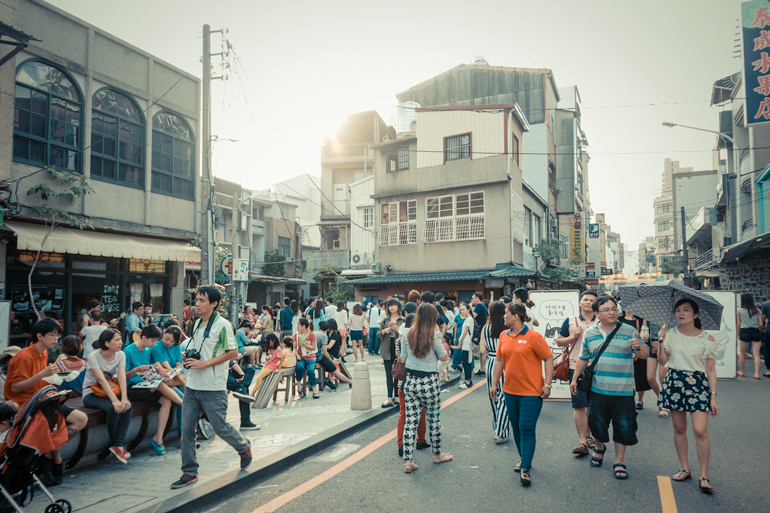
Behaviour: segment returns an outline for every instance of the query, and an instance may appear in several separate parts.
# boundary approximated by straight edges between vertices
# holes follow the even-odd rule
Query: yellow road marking
[[[657,476],[658,485],[660,494],[662,509],[662,513],[677,513],[677,508],[673,490],[671,480],[668,476]]]

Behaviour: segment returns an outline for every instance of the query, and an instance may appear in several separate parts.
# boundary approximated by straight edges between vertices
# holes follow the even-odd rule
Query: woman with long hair
[[[437,324],[438,312],[434,306],[426,303],[421,305],[418,309],[412,326],[401,341],[401,361],[405,364],[407,375],[403,388],[406,406],[406,419],[403,438],[404,442],[403,455],[406,474],[418,468],[411,459],[415,448],[417,424],[422,408],[426,409],[427,422],[429,427],[433,454],[433,463],[438,464],[451,461],[452,455],[441,452],[440,397],[440,386],[437,367],[438,361],[448,361],[448,356],[443,346],[443,339]]]
[[[514,290],[513,295],[512,302],[522,304],[526,307],[527,315],[531,320],[527,322],[527,326],[531,329],[534,327],[539,327],[539,322],[535,316],[533,310],[535,303],[529,297],[529,291],[525,288],[521,287]]]
[[[332,316],[336,320],[344,348],[344,355],[348,354],[347,346],[348,347],[347,341],[350,335],[349,318],[349,314],[345,301],[338,301],[336,311]],[[358,358],[355,355],[355,343],[353,346],[354,357],[357,362]]]
[[[301,316],[301,311],[300,311],[298,302],[295,300],[290,301],[290,308],[292,311],[292,334],[297,331],[298,323]]]
[[[399,349],[396,343],[399,336],[399,329],[403,323],[404,319],[400,302],[396,299],[390,299],[385,304],[386,315],[380,322],[380,327],[379,332],[381,339],[380,353],[385,367],[388,398],[382,405],[383,408],[394,406],[397,396],[397,392],[391,372],[394,361],[399,357]]]
[[[659,333],[659,342],[652,342],[658,350],[658,357],[668,370],[665,378],[660,396],[660,404],[670,411],[674,433],[674,443],[681,467],[678,473],[672,479],[679,482],[692,478],[688,460],[687,413],[691,414],[693,433],[696,439],[696,449],[700,466],[699,488],[705,493],[712,493],[713,489],[708,477],[710,450],[710,442],[707,429],[709,413],[713,416],[718,415],[716,392],[717,379],[716,372],[717,343],[714,338],[701,330],[698,303],[686,297],[675,304],[674,313],[679,327],[669,329],[661,329]]]
[[[497,357],[497,350],[500,334],[506,329],[505,322],[505,305],[499,301],[495,301],[490,304],[489,311],[489,321],[482,331],[482,342],[480,350],[482,354],[487,354],[486,371],[488,391],[492,388],[493,371]],[[494,402],[490,397],[493,416],[493,424],[494,440],[496,444],[505,444],[510,436],[510,423],[503,394],[499,394]],[[500,379],[503,384],[505,377],[503,372]]]
[[[274,319],[273,312],[272,308],[268,305],[263,305],[261,310],[263,315],[260,325],[260,331],[264,339],[266,335],[274,331]]]
[[[762,340],[762,336],[759,330],[760,309],[755,305],[753,295],[749,293],[743,293],[741,296],[741,306],[738,310],[737,315],[737,328],[739,332],[740,350],[739,362],[740,370],[737,374],[740,377],[745,377],[745,361],[749,344],[751,343],[754,362],[754,379],[760,380],[760,370],[761,364],[760,355],[760,351]]]
[[[472,386],[472,370],[473,366],[472,345],[472,339],[475,326],[475,321],[472,313],[471,306],[467,303],[463,302],[460,306],[460,316],[463,323],[457,322],[457,345],[451,347],[454,349],[462,352],[462,365],[465,381],[460,384],[458,388],[466,389]]]
[[[525,323],[531,320],[527,315],[525,306],[520,303],[512,303],[507,306],[504,319],[505,324],[509,329],[500,334],[490,393],[491,400],[497,402],[498,384],[505,370],[506,376],[502,391],[504,396],[516,446],[521,459],[520,463],[514,467],[514,471],[521,473],[520,478],[521,484],[528,487],[531,483],[530,472],[536,444],[536,425],[544,400],[549,397],[552,384],[554,367],[551,349],[542,335],[527,327]],[[545,369],[545,381],[543,377],[543,365]]]
[[[320,322],[327,320],[329,317],[325,314],[324,302],[319,298],[315,303],[313,309],[312,315],[310,321],[312,324],[312,330],[318,331]]]
[[[356,303],[353,307],[352,312],[348,320],[348,325],[350,329],[349,333],[354,356],[357,361],[359,359],[358,355],[359,349],[361,354],[360,359],[364,361],[365,354],[363,338],[364,320],[362,305]]]

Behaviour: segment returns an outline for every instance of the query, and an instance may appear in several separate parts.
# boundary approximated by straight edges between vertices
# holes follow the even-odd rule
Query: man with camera
[[[223,440],[232,446],[240,456],[240,469],[246,471],[252,460],[250,442],[226,421],[227,397],[228,362],[239,356],[232,325],[215,311],[221,300],[221,292],[213,286],[203,286],[198,289],[196,301],[196,309],[200,317],[194,324],[191,339],[183,358],[184,365],[189,371],[182,411],[182,477],[171,485],[171,488],[180,488],[198,481],[198,463],[196,457],[195,429],[200,418],[205,414],[216,434]]]

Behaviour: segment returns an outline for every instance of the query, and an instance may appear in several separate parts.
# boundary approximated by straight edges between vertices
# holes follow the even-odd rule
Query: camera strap
[[[210,335],[210,332],[214,322],[219,313],[214,312],[208,321],[204,330],[203,336],[200,347],[199,346],[198,352],[200,352],[205,341]],[[196,327],[194,331],[192,336],[193,340],[201,324],[200,318]]]

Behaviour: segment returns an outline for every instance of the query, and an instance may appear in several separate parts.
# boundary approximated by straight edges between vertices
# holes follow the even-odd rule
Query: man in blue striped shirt
[[[617,331],[595,366],[590,398],[589,419],[589,427],[597,442],[590,463],[592,467],[601,467],[606,449],[605,444],[609,442],[609,426],[612,421],[615,450],[614,476],[618,479],[627,479],[629,475],[623,462],[627,446],[636,444],[638,440],[636,436],[637,426],[634,398],[635,389],[633,360],[634,354],[643,359],[648,358],[649,350],[646,344],[642,344],[637,332],[633,327],[618,322],[618,309],[615,300],[610,296],[602,296],[593,303],[593,309],[599,322],[585,331],[581,352],[570,387],[573,395],[577,395],[577,379],[585,368],[595,359],[610,333],[617,327]]]

